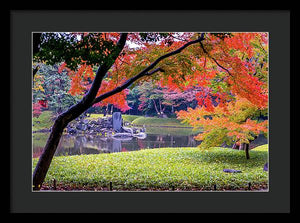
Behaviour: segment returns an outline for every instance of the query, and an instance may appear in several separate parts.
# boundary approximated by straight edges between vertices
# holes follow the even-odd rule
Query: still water
[[[168,147],[194,147],[200,144],[201,142],[195,140],[193,135],[181,135],[159,134],[147,134],[146,138],[142,139],[134,137],[122,140],[111,137],[105,137],[97,135],[79,135],[75,136],[67,135],[63,135],[61,139],[58,147],[54,156],[69,155],[94,154],[104,153],[125,152],[139,150],[144,149],[148,149]],[[41,154],[44,146],[48,137],[49,133],[34,133],[33,136],[33,157],[39,157]],[[251,145],[251,147],[255,147],[259,145],[266,144],[268,140],[263,136],[259,136]]]

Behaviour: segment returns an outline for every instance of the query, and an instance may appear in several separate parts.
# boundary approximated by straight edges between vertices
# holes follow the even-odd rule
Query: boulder
[[[120,112],[114,112],[112,116],[112,122],[113,130],[116,132],[121,132],[122,130],[122,117]]]
[[[268,171],[268,163],[269,162],[265,163],[263,170],[266,171]]]
[[[231,169],[223,169],[223,172],[230,173],[240,173],[243,171]]]
[[[82,127],[83,125],[79,123],[79,124],[76,125],[76,129],[78,130],[82,130]]]
[[[86,125],[89,124],[89,120],[88,119],[85,119],[81,122],[84,122],[82,123]]]

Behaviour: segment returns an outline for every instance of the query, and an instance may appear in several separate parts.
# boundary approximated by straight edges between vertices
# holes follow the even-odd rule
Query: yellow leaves
[[[236,101],[232,101],[227,104],[228,111],[225,113],[223,108],[219,106],[215,107],[214,111],[208,111],[204,108],[198,107],[194,109],[188,109],[188,111],[181,111],[177,113],[177,117],[187,122],[195,128],[203,128],[204,132],[200,134],[195,137],[196,140],[203,140],[201,144],[203,148],[215,145],[219,143],[222,144],[226,140],[230,138],[233,140],[237,140],[242,143],[249,143],[249,140],[253,140],[253,134],[256,135],[260,134],[262,132],[267,133],[268,129],[268,121],[260,122],[250,119],[259,109],[258,107],[246,99],[237,96]]]
[[[38,85],[38,86],[34,88],[34,90],[39,91],[45,92],[44,87],[43,89],[42,85]]]
[[[31,88],[35,91],[40,91],[45,92],[44,88],[42,86],[44,79],[45,78],[41,75],[36,74],[33,81],[33,88]]]

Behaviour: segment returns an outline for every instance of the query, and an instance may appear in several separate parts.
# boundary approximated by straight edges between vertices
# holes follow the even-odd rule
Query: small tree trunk
[[[246,159],[250,159],[249,148],[249,144],[247,144],[249,143],[245,144],[245,147]]]
[[[162,100],[158,99],[159,101],[159,105],[160,111],[161,117],[163,113],[162,104],[161,106],[161,101]]]
[[[157,107],[156,103],[154,99],[152,99],[154,106],[158,116],[160,116],[160,113]]]
[[[105,118],[108,113],[108,104],[104,110],[104,116]]]
[[[249,159],[250,159],[249,148],[249,143],[241,143],[239,147],[239,150],[244,150],[246,155],[246,158]]]

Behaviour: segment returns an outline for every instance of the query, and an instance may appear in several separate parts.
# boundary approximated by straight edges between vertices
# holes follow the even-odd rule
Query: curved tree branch
[[[145,76],[150,76],[155,73],[159,71],[163,72],[165,71],[161,68],[157,68],[151,71],[158,63],[164,59],[177,54],[189,46],[193,44],[201,42],[204,38],[204,33],[202,33],[200,37],[197,39],[189,42],[185,44],[179,48],[164,55],[158,58],[151,64],[137,75],[127,80],[123,85],[119,86],[112,90],[97,97],[93,102],[93,104],[97,103],[115,94],[120,92],[128,87],[133,83],[139,79]]]
[[[205,52],[208,56],[209,57],[221,68],[227,72],[230,76],[233,76],[228,69],[219,64],[218,61],[207,52],[202,43],[201,41],[200,43],[202,50],[203,48],[204,54]]]

